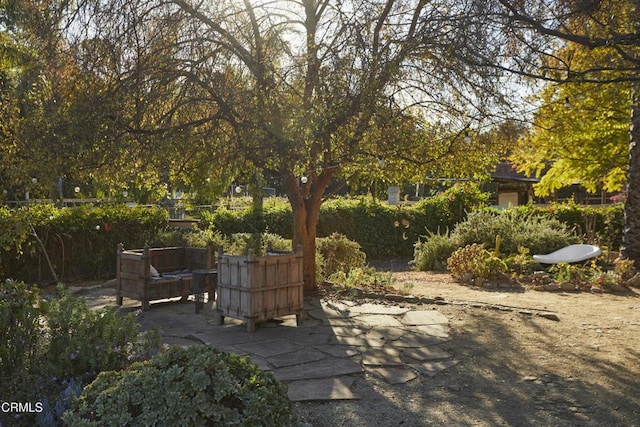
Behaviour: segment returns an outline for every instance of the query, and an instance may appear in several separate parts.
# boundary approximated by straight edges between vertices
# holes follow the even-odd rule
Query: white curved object
[[[599,256],[602,252],[600,248],[596,246],[584,244],[575,244],[560,249],[549,254],[541,255],[533,255],[533,259],[538,262],[545,264],[568,263],[580,262],[592,258]]]

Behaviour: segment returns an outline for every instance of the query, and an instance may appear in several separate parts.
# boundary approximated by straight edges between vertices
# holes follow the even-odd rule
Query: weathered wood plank
[[[303,295],[302,266],[302,256],[301,252],[293,254],[280,254],[263,257],[254,257],[251,253],[246,257],[229,256],[219,252],[218,259],[217,314],[220,318],[231,317],[247,321],[249,331],[256,322],[292,314],[300,315],[304,305]]]

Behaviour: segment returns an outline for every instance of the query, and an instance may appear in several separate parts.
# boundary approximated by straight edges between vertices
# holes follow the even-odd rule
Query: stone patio
[[[262,369],[270,371],[287,386],[292,401],[322,401],[340,399],[359,399],[351,389],[356,376],[374,375],[394,384],[409,382],[421,375],[431,377],[459,362],[440,346],[449,340],[448,319],[435,309],[418,310],[381,303],[357,303],[350,301],[329,301],[307,298],[304,323],[297,328],[295,315],[259,324],[255,332],[249,333],[244,322],[227,318],[224,325],[215,325],[210,307],[195,314],[193,301],[182,302],[178,301],[154,302],[150,311],[138,314],[142,329],[161,328],[164,343],[181,345],[205,344],[231,353],[247,356]],[[102,288],[100,296],[84,295],[94,307],[114,304],[115,295],[110,288]],[[137,311],[136,301],[121,308],[126,311]]]

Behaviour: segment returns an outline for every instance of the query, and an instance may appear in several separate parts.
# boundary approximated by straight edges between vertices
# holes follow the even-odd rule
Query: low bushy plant
[[[614,271],[620,278],[620,282],[625,282],[632,278],[636,272],[635,263],[632,259],[624,259],[618,258],[614,260]]]
[[[487,279],[498,274],[507,272],[507,265],[498,257],[494,253],[487,250],[481,245],[475,243],[454,251],[447,261],[447,267],[453,277],[465,282],[469,282],[477,278]]]
[[[140,334],[140,326],[132,312],[122,317],[117,307],[106,307],[97,311],[90,309],[85,301],[73,296],[60,287],[61,297],[51,300],[46,315],[46,321],[48,333],[46,369],[49,375],[62,381],[74,378],[84,384],[92,381],[99,372],[105,370],[121,369],[136,361],[148,359],[158,350],[160,338],[156,331],[152,334]]]
[[[479,210],[469,214],[466,221],[459,223],[450,237],[462,247],[473,243],[482,244],[486,247],[493,247],[497,236],[501,236],[501,243],[500,248],[502,253],[509,255],[518,253],[518,247],[528,248],[531,253],[547,253],[577,242],[577,238],[567,226],[556,219],[530,214],[524,214],[516,210],[509,210],[502,212],[487,210]]]
[[[571,264],[564,262],[552,265],[549,269],[550,275],[558,282],[569,282],[579,286],[583,285],[593,275],[591,269],[587,266],[576,264]]]
[[[609,290],[613,288],[615,285],[620,283],[620,277],[613,271],[603,271],[599,269],[594,269],[589,279],[589,284],[592,286],[597,286],[603,289]]]
[[[414,269],[422,271],[442,271],[446,270],[446,264],[449,257],[460,245],[446,233],[442,234],[438,232],[436,233],[430,233],[426,236],[424,236],[424,240],[420,240],[415,244],[414,251],[414,257],[412,264]]]
[[[342,286],[347,288],[354,287],[361,287],[376,286],[391,287],[395,281],[391,273],[383,273],[377,272],[375,268],[371,267],[359,267],[346,271],[337,271],[329,277],[329,281],[336,285]]]
[[[509,256],[504,260],[509,270],[517,275],[530,274],[539,268],[539,264],[534,260],[531,254],[529,249],[524,247],[520,246],[517,254],[513,254]]]
[[[211,243],[216,247],[224,247],[228,246],[228,239],[224,238],[221,234],[210,229],[203,230],[201,229],[192,229],[188,230],[175,228],[168,228],[159,231],[157,235],[147,243],[151,247],[161,247],[184,246],[204,248]]]
[[[555,264],[549,268],[549,273],[556,282],[560,283],[565,282],[569,282],[573,284],[578,288],[589,288],[595,286],[609,291],[615,285],[625,286],[631,272],[629,268],[629,263],[625,262],[614,264],[614,270],[603,270],[596,261],[585,264],[577,264],[561,263]]]
[[[277,381],[272,373],[262,371],[246,357],[233,355],[205,346],[193,346],[186,348],[174,346],[147,362],[135,364],[124,370],[104,372],[85,389],[63,418],[70,425],[97,426],[112,425],[142,426],[163,425],[202,426],[206,425],[225,426],[288,426],[292,424],[292,406],[285,386]]]
[[[366,254],[362,251],[360,246],[357,242],[350,240],[344,235],[338,233],[334,233],[330,236],[316,239],[316,249],[322,256],[324,260],[324,276],[328,277],[339,271],[347,272],[352,269],[365,267]]]
[[[268,248],[278,251],[292,251],[292,243],[290,239],[286,239],[273,233],[235,233],[230,237],[228,246],[225,247],[225,253],[242,256],[246,255],[251,248],[255,256],[262,256],[267,254]]]
[[[0,386],[3,391],[3,400],[8,401],[10,396],[16,400],[35,397],[27,391],[29,384],[33,385],[34,374],[40,363],[44,352],[43,331],[41,323],[41,319],[46,311],[46,304],[40,297],[37,288],[28,288],[24,283],[11,280],[5,280],[0,289],[0,323],[4,331],[0,335]]]

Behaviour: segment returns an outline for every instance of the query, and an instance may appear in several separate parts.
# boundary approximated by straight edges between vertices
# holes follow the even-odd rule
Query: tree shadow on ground
[[[640,422],[640,399],[638,381],[640,354],[637,343],[632,340],[620,351],[627,359],[616,360],[604,349],[585,352],[583,346],[572,346],[571,341],[579,341],[581,332],[577,330],[572,338],[555,331],[555,322],[540,318],[480,309],[456,307],[448,309],[447,315],[453,317],[450,342],[442,345],[461,363],[431,378],[422,376],[406,384],[392,385],[368,375],[358,380],[355,385],[365,397],[358,401],[300,404],[310,423],[315,427],[335,425],[346,426],[444,425],[461,426],[602,426],[633,425]],[[457,324],[455,310],[465,310],[466,322]],[[513,328],[514,322],[521,322],[520,328]]]

